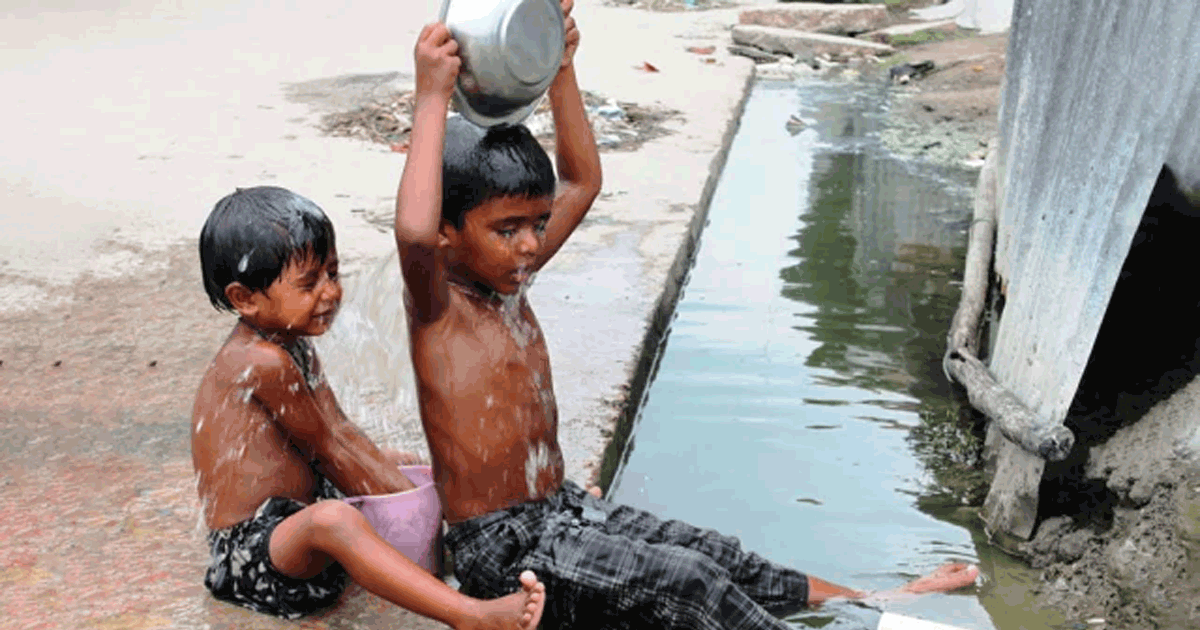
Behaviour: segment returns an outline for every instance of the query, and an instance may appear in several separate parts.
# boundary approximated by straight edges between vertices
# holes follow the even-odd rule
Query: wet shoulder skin
[[[240,323],[234,330],[207,370],[200,386],[193,411],[192,450],[194,468],[198,474],[198,493],[202,498],[206,521],[210,529],[226,528],[251,517],[262,502],[273,496],[286,497],[310,504],[314,499],[316,480],[310,465],[311,454],[303,454],[260,401],[258,389],[267,378],[278,379],[283,376],[280,370],[272,368],[288,357],[283,349],[262,339]],[[292,385],[279,382],[274,385],[286,388]],[[319,389],[314,398],[321,398]]]
[[[309,505],[316,500],[317,481],[313,465],[348,494],[381,494],[412,489],[413,483],[342,413],[327,382],[322,377],[312,389],[284,347],[264,339],[243,323],[238,324],[204,375],[193,410],[192,435],[193,466],[197,473],[197,490],[203,504],[205,521],[210,529],[226,528],[252,517],[257,508],[269,497],[287,497]],[[313,356],[312,374],[321,375],[320,360]]]
[[[453,523],[525,502],[549,497],[561,487],[564,474],[563,458],[557,439],[557,413],[547,349],[540,327],[523,294],[502,298],[451,282],[445,315],[433,323],[411,325],[413,359],[417,380],[422,420],[433,458],[434,468],[447,521]]]

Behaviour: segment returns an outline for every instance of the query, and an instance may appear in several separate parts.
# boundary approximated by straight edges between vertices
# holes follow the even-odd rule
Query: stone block
[[[736,44],[755,47],[769,52],[787,54],[802,60],[807,60],[821,54],[843,57],[868,54],[883,56],[893,54],[896,50],[889,45],[826,34],[804,32],[774,27],[738,25],[734,27],[731,32],[733,40]]]
[[[845,35],[877,30],[887,27],[891,22],[884,4],[856,4],[846,5],[805,2],[757,8],[745,9],[739,14],[739,23],[743,25],[755,25],[839,35]]]

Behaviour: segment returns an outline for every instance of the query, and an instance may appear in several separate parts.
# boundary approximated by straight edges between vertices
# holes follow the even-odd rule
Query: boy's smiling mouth
[[[314,314],[313,319],[321,325],[325,327],[330,326],[337,314],[338,308],[334,308],[317,314]]]

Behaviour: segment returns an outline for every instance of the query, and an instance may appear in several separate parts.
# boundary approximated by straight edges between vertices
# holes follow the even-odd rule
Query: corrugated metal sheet
[[[1000,111],[999,204],[995,266],[1006,286],[1006,299],[989,365],[1000,381],[1050,424],[1063,420],[1086,364],[1119,271],[1158,173],[1170,154],[1179,162],[1198,163],[1197,97],[1200,84],[1200,3],[1160,0],[1018,0],[1009,45],[1006,85]]]
[[[1200,84],[1198,84],[1185,108],[1183,117],[1173,145],[1168,154],[1166,163],[1170,166],[1183,186],[1193,192],[1200,192]],[[1200,68],[1196,68],[1196,72],[1200,73]]]
[[[1066,415],[1090,355],[1117,278],[1163,163],[1170,163],[1186,186],[1200,184],[1200,2],[1161,0],[1018,0],[1014,8],[1000,116],[997,228],[994,265],[1006,298],[988,365],[993,374],[1047,426],[1059,425]],[[1028,538],[1034,527],[1044,462],[1004,439],[994,427],[989,430],[988,451],[997,471],[984,506],[984,517],[991,532]]]

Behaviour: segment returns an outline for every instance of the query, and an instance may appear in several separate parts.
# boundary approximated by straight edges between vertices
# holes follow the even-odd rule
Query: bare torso
[[[428,325],[412,325],[412,349],[422,417],[447,521],[453,523],[528,501],[549,497],[561,487],[564,473],[563,458],[557,440],[557,415],[546,345],[539,325],[522,293],[503,299],[451,282],[447,315]]]
[[[192,451],[194,468],[198,476],[197,490],[203,504],[205,519],[210,529],[225,528],[252,517],[256,509],[269,497],[289,497],[307,504],[314,502],[318,479],[309,463],[313,460],[295,447],[284,430],[254,398],[254,388],[259,377],[255,371],[256,345],[268,343],[243,325],[238,325],[206,372],[197,395],[192,421]],[[337,405],[328,386],[322,381],[312,392],[318,406]],[[314,363],[313,370],[318,375],[320,367]]]

